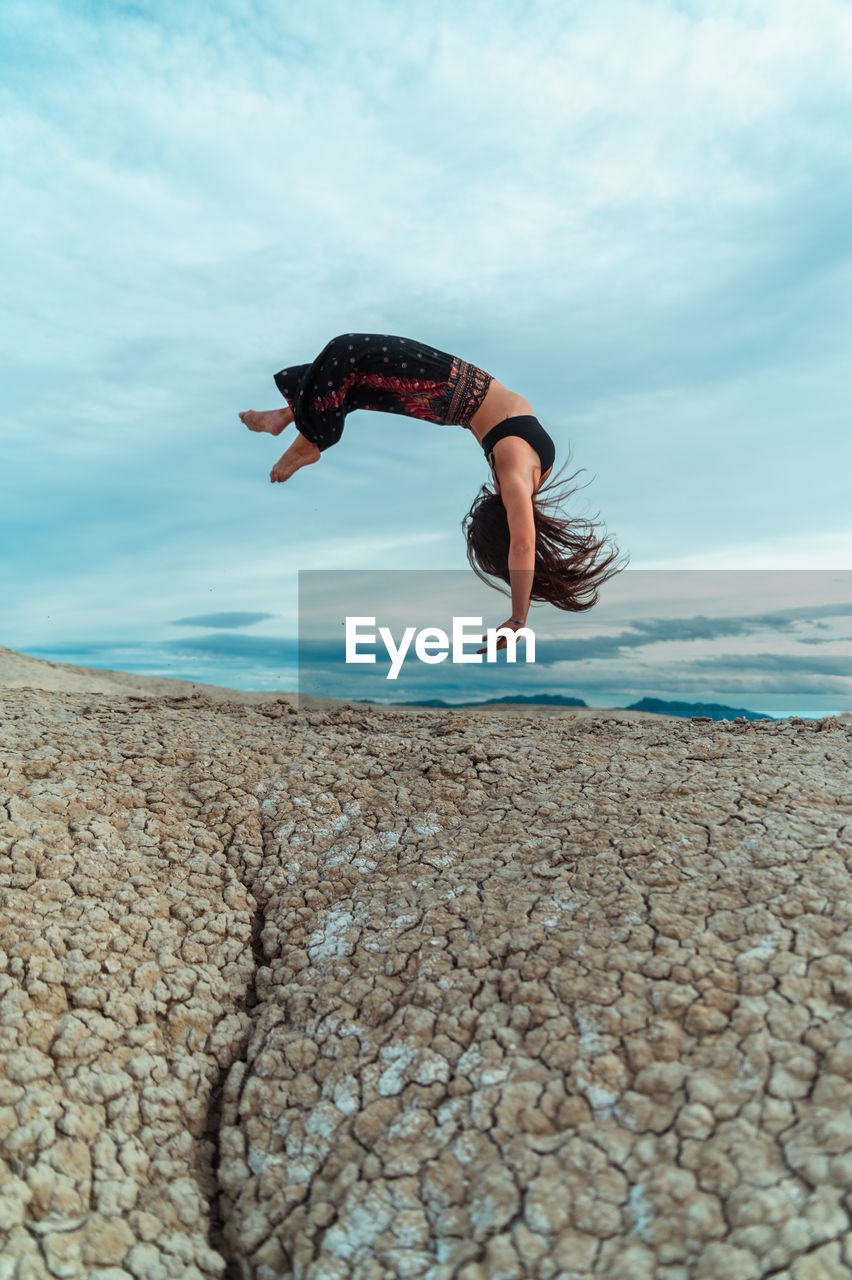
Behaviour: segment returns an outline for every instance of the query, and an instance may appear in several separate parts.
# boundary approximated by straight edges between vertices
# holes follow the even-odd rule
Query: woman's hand
[[[526,625],[524,621],[517,619],[510,619],[505,622],[500,624],[498,630],[506,630],[516,632],[523,628]],[[501,635],[497,638],[496,650],[500,650],[507,647],[507,640],[505,636]],[[483,641],[486,641],[486,646],[476,651],[478,654],[487,653],[487,635],[482,637]]]

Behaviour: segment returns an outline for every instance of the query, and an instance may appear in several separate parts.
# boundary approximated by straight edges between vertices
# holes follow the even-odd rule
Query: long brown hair
[[[565,611],[585,611],[597,604],[599,587],[627,566],[618,562],[619,551],[609,538],[598,533],[602,523],[580,518],[570,519],[556,512],[582,485],[570,486],[583,469],[560,481],[564,466],[533,495],[533,512],[536,536],[534,570],[531,600],[547,602]],[[501,496],[484,484],[462,522],[467,544],[468,561],[479,578],[493,586],[492,577],[510,584],[508,561],[510,538],[507,515]]]

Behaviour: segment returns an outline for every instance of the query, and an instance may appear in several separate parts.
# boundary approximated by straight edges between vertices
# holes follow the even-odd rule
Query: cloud
[[[634,619],[626,629],[611,633],[554,639],[537,636],[536,663],[542,665],[591,659],[617,661],[633,650],[649,650],[649,658],[655,645],[709,641],[738,637],[757,637],[770,644],[777,636],[788,635],[798,644],[804,641],[810,644],[833,643],[837,638],[831,635],[819,638],[801,637],[798,632],[801,623],[827,617],[847,617],[852,615],[852,604],[830,603],[822,605],[804,606],[749,615],[716,617],[704,615],[668,618]],[[789,657],[790,668],[813,669],[818,662],[834,660],[806,653],[784,655],[785,660]],[[750,652],[746,655],[736,655],[736,662],[746,665],[753,660],[757,669],[765,655]],[[686,658],[692,664],[709,661],[699,656]]]
[[[3,296],[16,321],[3,332],[7,528],[15,553],[3,570],[3,593],[27,634],[39,634],[53,599],[82,598],[92,582],[116,584],[113,602],[142,629],[188,545],[204,559],[199,577],[212,583],[234,563],[274,566],[250,577],[231,610],[263,611],[275,566],[422,563],[464,564],[458,521],[486,471],[469,436],[358,414],[338,448],[279,491],[267,483],[277,443],[247,436],[234,417],[239,408],[275,403],[271,370],[311,357],[333,333],[355,328],[416,335],[479,363],[529,398],[560,444],[597,477],[590,495],[634,560],[780,554],[843,559],[851,452],[845,412],[849,339],[848,144],[852,99],[852,14],[843,0],[721,0],[711,7],[665,0],[615,0],[602,7],[550,3],[396,6],[390,0],[281,6],[264,0],[109,6],[37,0],[7,7],[0,114],[5,179],[0,232],[11,247]],[[205,609],[192,595],[178,609]]]
[[[261,637],[226,633],[194,637],[184,637],[166,642],[158,642],[157,647],[163,650],[174,650],[198,654],[244,658],[254,664],[272,664],[280,662],[293,663],[298,655],[298,641],[293,637]]]
[[[174,620],[173,625],[203,626],[225,628],[237,628],[251,625],[264,620],[274,618],[276,614],[264,613],[238,612],[234,611],[193,616]]]
[[[656,641],[697,640],[714,639],[725,636],[743,636],[764,631],[779,633],[797,632],[802,623],[815,623],[817,619],[840,617],[852,618],[852,601],[789,607],[760,613],[717,617],[699,615],[683,618],[665,618],[635,619],[630,628],[637,633],[635,641],[630,639],[629,633],[622,638],[625,646]],[[830,635],[820,638],[809,638],[809,643],[826,643],[834,638]]]
[[[812,675],[852,677],[852,654],[792,654],[765,652],[742,654],[721,654],[713,658],[697,658],[690,664],[693,668],[718,673],[735,674],[742,671],[751,673],[776,672],[804,677]]]

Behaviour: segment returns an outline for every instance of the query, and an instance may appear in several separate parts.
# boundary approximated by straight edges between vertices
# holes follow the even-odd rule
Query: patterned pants
[[[323,451],[339,441],[347,414],[358,408],[400,414],[437,423],[467,426],[484,399],[492,379],[488,373],[451,355],[411,339],[383,334],[343,334],[331,340],[313,363],[288,367],[274,375],[276,384],[293,411],[296,428]]]

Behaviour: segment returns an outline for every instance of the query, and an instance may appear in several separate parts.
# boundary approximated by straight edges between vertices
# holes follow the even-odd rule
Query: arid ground
[[[172,682],[93,675],[1,651],[0,679],[0,1280],[205,1278],[339,1280],[848,1280],[852,1273],[852,809],[849,720],[707,723],[614,713],[394,712],[358,707],[298,708],[288,699],[176,688]]]

